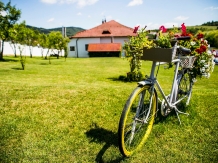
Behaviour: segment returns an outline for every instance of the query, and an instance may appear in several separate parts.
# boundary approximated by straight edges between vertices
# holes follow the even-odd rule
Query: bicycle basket
[[[176,48],[150,48],[152,49],[143,48],[143,56],[140,58],[143,60],[155,61],[160,62],[170,62],[175,58]]]
[[[196,57],[194,56],[181,56],[180,58],[181,62],[181,66],[184,68],[193,68],[193,65],[196,59]]]

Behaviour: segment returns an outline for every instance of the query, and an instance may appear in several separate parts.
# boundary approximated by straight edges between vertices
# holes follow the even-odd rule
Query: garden
[[[0,162],[127,162],[132,163],[137,162],[216,162],[218,159],[218,114],[216,104],[218,100],[217,81],[218,69],[216,65],[209,79],[205,78],[198,78],[193,88],[192,98],[189,106],[184,110],[190,114],[189,116],[184,115],[180,116],[182,123],[180,126],[176,115],[172,112],[169,116],[164,119],[157,119],[148,140],[139,152],[129,158],[123,158],[118,149],[117,134],[119,119],[124,105],[129,95],[138,83],[134,82],[129,82],[119,79],[119,76],[129,71],[129,64],[126,58],[85,58],[52,59],[52,64],[40,57],[26,59],[26,69],[23,71],[20,65],[19,58],[9,57],[5,56],[0,69],[0,136]],[[168,85],[172,80],[173,69],[165,69],[163,64],[160,68],[158,75],[158,79],[165,91],[171,90]],[[141,69],[144,74],[149,74],[151,62],[143,60]]]

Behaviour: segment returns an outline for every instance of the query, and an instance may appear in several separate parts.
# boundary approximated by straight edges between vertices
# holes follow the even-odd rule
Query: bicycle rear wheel
[[[193,83],[192,80],[191,75],[188,69],[187,69],[183,71],[185,72],[184,73],[178,74],[178,78],[179,78],[181,79],[177,81],[179,81],[178,84],[177,99],[180,99],[184,97],[184,96],[188,96],[188,98],[186,104],[188,104],[191,96],[192,91],[192,87]],[[180,74],[180,78],[179,76]]]
[[[157,105],[157,95],[155,90],[155,88],[153,93],[151,93],[151,86],[146,85],[146,86],[141,87],[137,87],[130,96],[125,105],[120,119],[118,131],[119,147],[120,151],[122,155],[127,157],[131,155],[138,150],[139,150],[144,143],[148,137],[151,131],[154,122]]]

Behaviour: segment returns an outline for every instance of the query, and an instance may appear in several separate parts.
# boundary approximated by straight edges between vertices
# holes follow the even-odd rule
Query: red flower
[[[137,33],[139,26],[136,26],[134,29],[133,33]]]
[[[201,45],[200,48],[199,48],[195,50],[197,53],[202,54],[204,52],[206,52],[207,48],[205,45]]]
[[[198,39],[200,39],[204,37],[205,36],[201,33],[200,32],[197,36]]]
[[[205,52],[207,49],[208,48],[204,45],[201,45],[200,48],[202,52]]]
[[[182,34],[184,36],[186,36],[186,25],[185,27],[184,23],[181,25],[182,27],[181,26]]]
[[[167,30],[163,25],[158,29],[162,31],[162,33],[168,32],[167,31]]]

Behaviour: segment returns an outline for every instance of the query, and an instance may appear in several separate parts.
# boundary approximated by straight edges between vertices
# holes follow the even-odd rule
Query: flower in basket
[[[167,30],[163,25],[158,29],[161,31],[159,31],[157,40],[155,42],[154,47],[165,48],[170,48],[172,47],[171,42],[171,33],[167,33],[166,34]]]
[[[196,58],[192,68],[193,76],[194,77],[200,76],[200,77],[204,76],[208,78],[210,77],[210,73],[212,72],[214,64],[213,63],[213,56],[211,52],[208,49],[209,46],[207,40],[204,39],[204,35],[201,32],[194,36],[191,35],[186,32],[186,28],[183,22],[182,27],[182,35],[180,36],[191,36],[191,39],[187,41],[182,41],[184,40],[179,41],[179,45],[190,49],[191,51],[190,56],[195,56]]]

